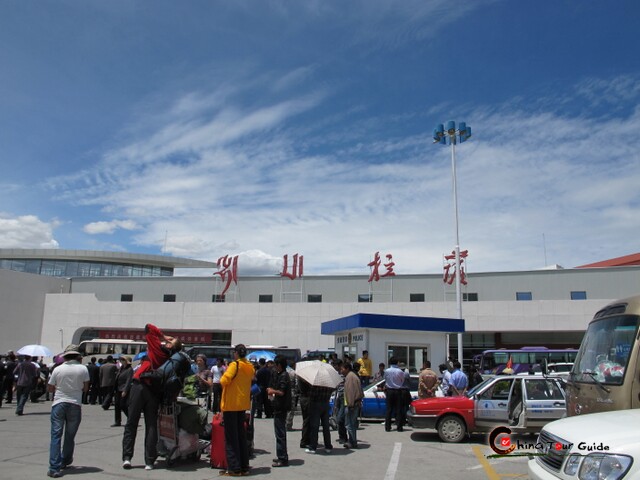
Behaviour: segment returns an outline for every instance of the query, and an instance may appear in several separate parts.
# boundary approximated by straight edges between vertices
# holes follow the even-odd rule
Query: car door
[[[564,392],[556,380],[548,378],[526,378],[524,391],[525,397],[525,422],[524,426],[529,430],[540,430],[548,422],[564,417],[566,414],[566,402]]]
[[[508,421],[508,412],[509,396],[513,385],[514,377],[497,377],[475,396],[474,402],[476,426],[484,430],[492,429],[499,425],[506,425]]]
[[[410,380],[410,390],[412,401],[418,399],[418,392],[419,376],[415,375],[411,375]]]
[[[370,385],[364,390],[364,397],[362,401],[362,411],[361,416],[368,418],[381,418],[385,417],[386,411],[386,396],[384,390],[385,382],[383,381]]]

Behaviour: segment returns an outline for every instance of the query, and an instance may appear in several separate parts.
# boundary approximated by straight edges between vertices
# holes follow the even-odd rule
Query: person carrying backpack
[[[224,427],[226,456],[228,465],[227,470],[220,473],[221,476],[238,476],[247,475],[250,469],[249,462],[249,449],[245,427],[245,412],[251,408],[251,384],[255,374],[255,370],[252,364],[246,359],[247,351],[245,345],[239,344],[234,347],[234,361],[229,363],[228,367],[220,380],[223,388],[221,400],[221,410],[223,415]]]
[[[160,400],[152,388],[152,378],[145,378],[145,373],[151,373],[162,366],[173,354],[182,350],[182,344],[179,339],[165,335],[159,328],[152,324],[146,324],[145,329],[145,337],[147,344],[147,355],[142,361],[139,367],[134,373],[130,390],[128,410],[129,415],[124,429],[122,457],[124,469],[131,469],[137,430],[141,414],[144,412],[145,428],[145,470],[152,470],[157,456],[158,431],[157,426]]]

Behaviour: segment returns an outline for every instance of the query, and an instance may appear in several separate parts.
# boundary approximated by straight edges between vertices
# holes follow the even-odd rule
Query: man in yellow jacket
[[[234,361],[230,362],[220,381],[222,386],[221,409],[223,416],[225,435],[225,444],[228,467],[226,471],[221,472],[220,476],[240,476],[249,474],[249,451],[245,426],[245,412],[251,408],[251,385],[255,372],[253,365],[246,358],[247,351],[245,345],[237,344],[234,350]]]
[[[372,361],[369,357],[367,349],[362,351],[362,357],[357,360],[357,362],[360,366],[358,373],[362,387],[363,388],[369,385],[371,379],[372,371]]]

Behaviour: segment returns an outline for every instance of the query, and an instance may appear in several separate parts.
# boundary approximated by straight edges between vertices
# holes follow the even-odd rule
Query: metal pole
[[[458,319],[462,319],[462,303],[461,280],[460,248],[459,243],[459,224],[457,198],[457,181],[455,155],[455,145],[456,141],[455,136],[450,136],[451,141],[453,189],[453,197],[455,228],[455,250],[456,272],[455,278],[456,290],[456,302]],[[458,360],[462,366],[463,363],[463,342],[462,333],[457,333],[457,342]]]

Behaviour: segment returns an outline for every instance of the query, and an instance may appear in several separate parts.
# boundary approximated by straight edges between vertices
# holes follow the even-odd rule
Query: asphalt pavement
[[[498,480],[504,477],[526,478],[526,457],[491,459],[485,457],[491,453],[484,435],[475,435],[465,442],[458,444],[443,444],[435,431],[407,429],[402,432],[385,432],[383,424],[376,422],[362,422],[358,433],[361,448],[349,451],[337,443],[337,432],[332,432],[334,449],[329,453],[318,447],[317,454],[312,455],[299,448],[301,417],[295,416],[294,431],[288,433],[290,467],[272,469],[271,464],[276,452],[272,419],[255,419],[255,456],[251,461],[251,477],[261,478],[330,480],[341,479],[394,480],[419,478],[480,479]],[[161,457],[152,471],[144,471],[143,450],[144,427],[139,427],[132,470],[122,470],[121,449],[123,427],[109,427],[113,422],[113,409],[105,411],[99,406],[83,406],[83,419],[77,436],[74,463],[72,467],[64,471],[64,476],[76,480],[84,478],[103,480],[114,479],[170,479],[193,480],[219,478],[218,469],[211,469],[206,454],[197,462],[178,460],[170,469]],[[0,407],[0,479],[14,480],[47,478],[50,431],[50,402],[32,403],[28,402],[23,416],[15,416],[15,403]]]

